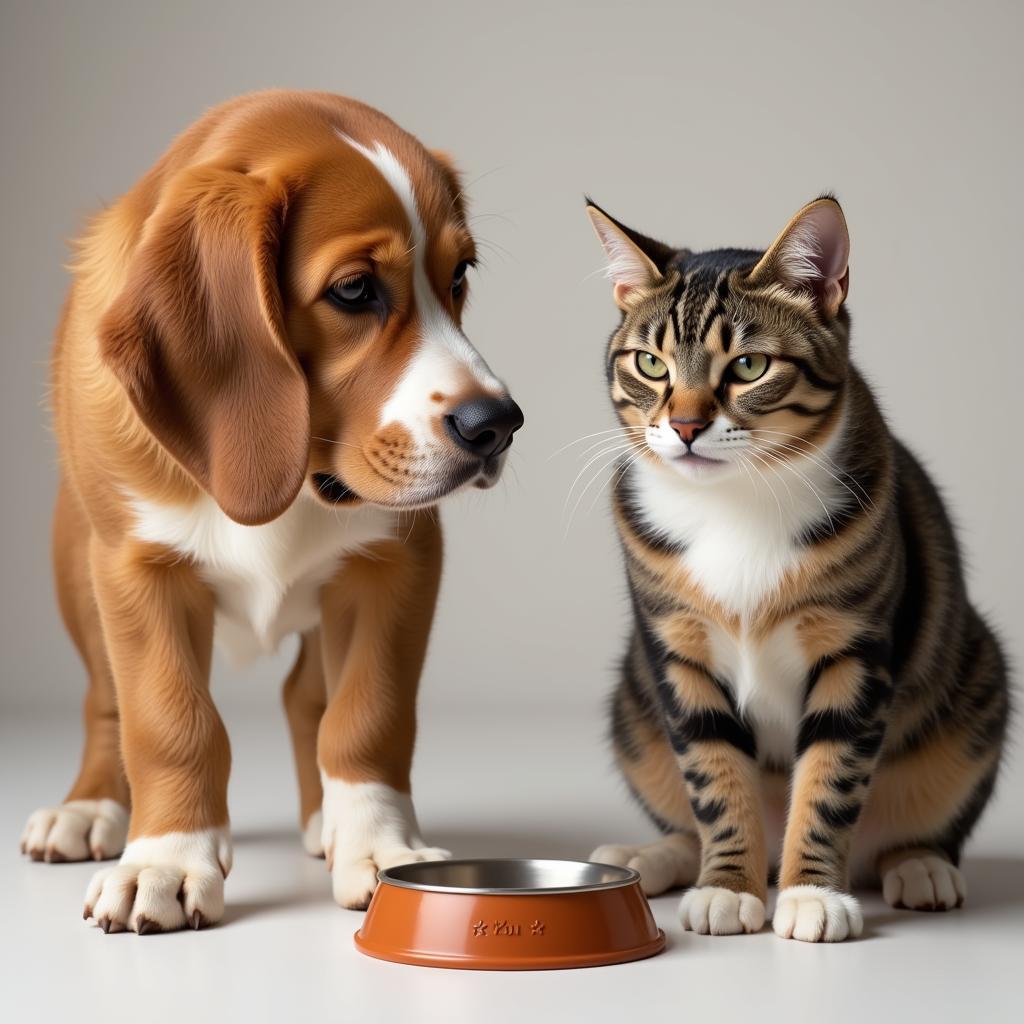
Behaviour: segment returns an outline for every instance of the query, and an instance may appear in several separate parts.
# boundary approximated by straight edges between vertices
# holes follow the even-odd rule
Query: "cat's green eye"
[[[743,382],[753,382],[762,377],[767,371],[770,364],[770,359],[767,355],[760,353],[750,353],[737,357],[730,365],[730,369],[734,377]]]
[[[665,362],[650,352],[637,352],[636,357],[636,367],[642,375],[653,380],[661,380],[668,376],[668,368]]]

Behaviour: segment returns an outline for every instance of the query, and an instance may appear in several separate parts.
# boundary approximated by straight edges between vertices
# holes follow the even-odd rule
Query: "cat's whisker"
[[[780,530],[783,530],[783,514],[782,505],[766,474],[759,471],[756,466],[752,466],[758,477],[762,480],[774,499],[777,509],[778,519]],[[790,501],[793,497],[789,491],[788,485],[783,479],[782,482],[790,495]],[[751,450],[750,455],[755,458],[759,458],[757,454]],[[745,458],[743,453],[738,452],[741,459]]]
[[[575,520],[580,507],[587,493],[596,482],[601,479],[605,471],[616,462],[618,458],[627,457],[633,457],[631,452],[623,453],[620,452],[615,458],[601,466],[591,477],[584,487],[580,491],[578,496],[569,515],[565,530],[565,536],[567,537]]]
[[[606,438],[592,443],[580,453],[579,457],[585,458],[589,452],[599,447],[603,444],[613,439]],[[644,434],[627,434],[622,439],[636,442],[642,441],[647,442]]]
[[[787,469],[801,480],[820,504],[828,521],[830,531],[834,536],[836,532],[835,524],[829,509],[814,485],[787,460],[776,454],[764,451],[758,453],[771,459],[782,467]]]
[[[596,492],[587,510],[587,515],[592,514],[597,502],[609,487],[615,485],[621,480],[632,465],[642,457],[648,446],[644,444],[634,453],[626,455],[622,465],[616,469]]]
[[[559,454],[576,445],[595,437],[640,431],[641,432],[645,431],[646,427],[632,426],[620,426],[587,434],[565,444],[556,450],[549,456],[549,460]]]
[[[591,486],[599,478],[606,468],[614,462],[620,456],[646,446],[646,442],[636,441],[629,441],[602,451],[591,457],[583,468],[577,475],[569,489],[562,511],[563,521],[568,511],[569,504],[580,481],[587,471],[594,465],[603,461],[580,492],[568,518],[565,534],[567,536],[580,504]]]
[[[821,458],[837,472],[848,479],[857,489],[870,507],[874,507],[873,500],[860,483],[847,471],[842,469],[826,451],[818,445],[797,435],[786,432],[757,427],[750,430],[749,434],[764,433],[772,434],[782,437],[786,437],[796,440],[813,448],[819,453]],[[760,440],[783,446],[783,442],[773,441],[769,438],[754,438],[754,440]],[[815,458],[809,453],[804,452],[797,446],[791,446],[809,458]]]
[[[784,450],[788,450],[805,458],[812,462],[816,467],[829,476],[838,484],[848,491],[857,503],[861,510],[867,512],[870,508],[864,504],[860,497],[837,473],[832,471],[829,467],[812,455],[803,451],[795,446],[776,441],[763,441],[758,444],[758,439],[752,439],[753,444],[760,452],[769,451],[773,449],[761,447],[761,445],[768,444]]]
[[[742,453],[737,452],[738,463],[748,477],[751,482],[752,491],[758,493],[758,479],[761,478],[760,474],[755,478],[752,466]]]
[[[791,437],[813,448],[814,452],[808,451],[800,445],[782,441],[772,438],[753,437],[754,440],[788,449],[820,465],[829,467],[841,476],[846,478],[858,488],[864,500],[871,503],[872,499],[858,482],[854,476],[844,469],[822,448],[797,436],[775,431],[766,431],[762,428],[754,428],[749,434],[769,432],[781,436]]]
[[[591,466],[610,455],[614,456],[629,449],[639,442],[616,440],[608,441],[608,446],[590,457],[580,470],[570,486],[563,509],[564,515],[575,488],[581,479]]]
[[[754,456],[758,455],[765,454],[764,450],[753,444],[749,444],[743,448],[736,448],[731,446],[727,446],[735,455],[742,457],[744,453]],[[794,503],[792,492],[787,482],[784,478],[773,472],[773,475],[776,476],[786,489],[790,504]],[[760,461],[762,465],[768,465],[762,458]]]

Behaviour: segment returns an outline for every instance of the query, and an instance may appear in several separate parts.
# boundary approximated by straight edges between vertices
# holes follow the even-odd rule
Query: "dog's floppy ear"
[[[103,356],[122,383],[144,424],[182,467],[210,494],[229,517],[242,524],[259,524],[275,518],[291,504],[302,485],[307,466],[309,442],[309,397],[305,378],[285,338],[276,269],[287,198],[285,186],[219,166],[186,170],[170,182],[148,222],[129,268],[126,286],[102,319],[99,335]]]

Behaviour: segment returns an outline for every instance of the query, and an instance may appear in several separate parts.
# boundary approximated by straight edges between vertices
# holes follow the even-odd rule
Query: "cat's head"
[[[849,237],[842,209],[832,197],[823,197],[800,209],[767,251],[723,249],[697,253],[661,244],[623,225],[588,200],[588,213],[608,258],[608,272],[623,319],[608,343],[606,370],[612,401],[637,457],[660,461],[688,479],[707,481],[775,466],[806,455],[825,443],[839,420],[848,369],[848,319],[844,306],[848,285]]]

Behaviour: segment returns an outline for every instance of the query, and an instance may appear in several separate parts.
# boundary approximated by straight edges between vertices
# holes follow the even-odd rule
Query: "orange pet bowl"
[[[469,969],[522,970],[569,968],[616,964],[652,956],[664,950],[665,936],[657,927],[635,871],[625,868],[566,860],[497,859],[420,862],[380,871],[378,886],[354,943],[361,952],[376,958],[413,965]]]

